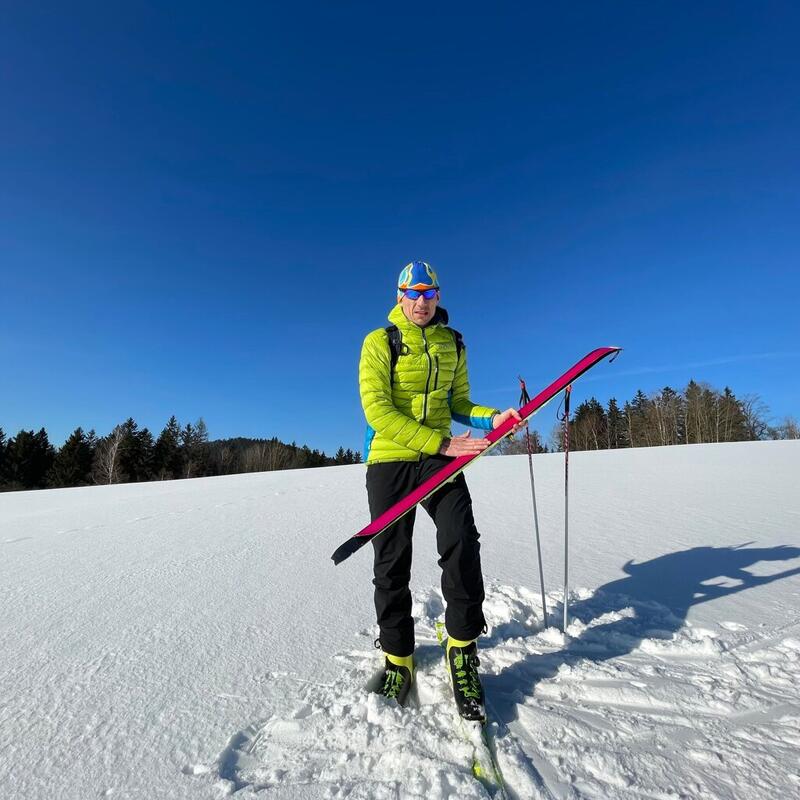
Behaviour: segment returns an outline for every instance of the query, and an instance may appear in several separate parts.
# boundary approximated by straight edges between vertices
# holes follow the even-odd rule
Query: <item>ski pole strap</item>
[[[564,423],[564,450],[567,455],[569,452],[569,422],[570,408],[571,384],[565,388],[563,419]]]
[[[519,380],[521,392],[519,404],[520,408],[530,402],[530,397],[527,391],[525,382],[520,375],[518,378]]]

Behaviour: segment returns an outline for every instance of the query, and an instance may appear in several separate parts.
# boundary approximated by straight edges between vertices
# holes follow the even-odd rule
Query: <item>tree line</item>
[[[682,392],[668,387],[647,396],[639,389],[633,399],[620,406],[616,398],[611,398],[605,407],[594,396],[580,403],[570,415],[570,450],[592,450],[702,443],[749,441],[769,439],[800,439],[800,424],[790,416],[777,425],[770,424],[768,408],[756,394],[739,398],[727,387],[720,391],[707,384],[691,380]],[[539,453],[564,450],[564,427],[562,422],[556,424],[551,434],[549,444],[544,442],[537,431],[530,431],[532,452]],[[528,452],[523,432],[498,444],[495,452],[502,455]]]
[[[800,438],[800,425],[791,417],[776,425],[770,425],[769,410],[757,395],[737,397],[728,386],[720,391],[707,384],[691,380],[681,392],[668,386],[647,396],[640,390],[620,407],[615,398],[610,399],[605,407],[594,397],[579,403],[570,421],[570,449],[579,450],[615,449],[619,448]],[[563,424],[553,430],[552,443],[555,449],[563,449]]]
[[[0,427],[0,491],[67,487],[200,477],[282,469],[289,469],[360,463],[360,453],[340,447],[335,456],[329,457],[324,452],[294,443],[287,444],[274,437],[269,439],[236,438],[210,441],[206,425],[202,418],[195,423],[182,426],[173,415],[156,438],[146,427],[141,429],[132,417],[118,425],[106,436],[98,437],[94,430],[76,429],[58,450],[52,445],[44,427],[37,432],[22,430],[9,440]]]
[[[157,437],[130,418],[102,437],[78,427],[58,450],[50,442],[46,430],[22,430],[9,440],[0,427],[0,491],[65,487],[186,478],[361,463],[361,454],[342,447],[331,457],[316,449],[272,439],[234,438],[210,441],[203,418],[182,427],[173,415]],[[721,391],[692,379],[682,392],[668,387],[647,396],[640,390],[620,407],[615,397],[604,406],[594,397],[579,403],[570,419],[570,449],[591,450],[699,443],[749,441],[768,439],[800,439],[800,425],[790,416],[777,425],[769,424],[769,410],[756,394],[739,398],[727,387]],[[537,431],[531,431],[533,453],[563,450],[563,425],[556,424],[548,447]],[[527,452],[524,434],[513,439],[504,439],[494,451],[500,455]]]

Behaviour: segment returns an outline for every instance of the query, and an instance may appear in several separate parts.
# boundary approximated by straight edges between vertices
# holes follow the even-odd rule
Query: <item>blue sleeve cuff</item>
[[[463,425],[477,429],[488,430],[492,430],[492,421],[494,414],[488,417],[482,416],[472,416],[468,417],[453,412],[452,416],[453,420]]]

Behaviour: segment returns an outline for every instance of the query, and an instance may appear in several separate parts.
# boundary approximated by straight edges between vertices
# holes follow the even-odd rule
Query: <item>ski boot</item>
[[[370,687],[372,691],[389,699],[394,699],[401,707],[405,705],[412,686],[414,669],[413,664],[413,656],[399,657],[385,653],[385,663],[383,672],[378,675]]]
[[[446,658],[457,708],[460,715],[464,720],[485,722],[486,716],[483,691],[477,669],[480,663],[477,654],[477,644],[475,640],[469,641],[461,641],[448,636],[446,651]]]

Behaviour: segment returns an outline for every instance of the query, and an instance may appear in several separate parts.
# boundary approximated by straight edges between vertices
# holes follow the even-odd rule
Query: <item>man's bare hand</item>
[[[455,457],[480,453],[489,446],[489,442],[486,438],[476,439],[471,439],[471,432],[468,430],[463,434],[444,440],[440,449],[439,453],[446,456]]]
[[[509,433],[513,434],[520,430],[523,427],[524,423],[517,410],[513,408],[510,408],[505,411],[495,414],[492,420],[493,429],[496,429],[510,418],[516,419],[519,423],[513,427]]]

